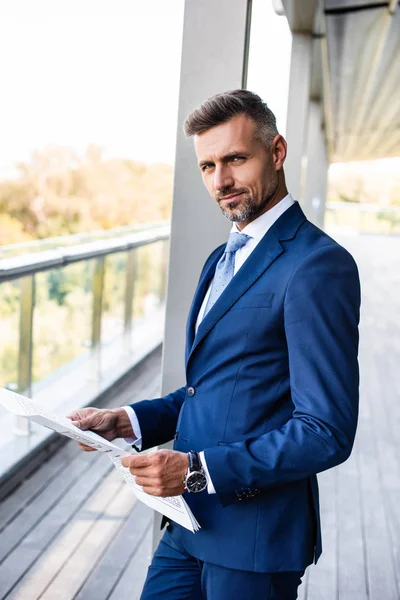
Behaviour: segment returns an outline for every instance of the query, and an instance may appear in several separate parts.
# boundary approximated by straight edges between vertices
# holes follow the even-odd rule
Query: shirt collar
[[[233,223],[230,233],[235,232],[244,233],[258,241],[262,239],[265,234],[280,216],[295,202],[290,194],[287,194],[283,199],[270,209],[258,217],[239,232],[236,223]]]

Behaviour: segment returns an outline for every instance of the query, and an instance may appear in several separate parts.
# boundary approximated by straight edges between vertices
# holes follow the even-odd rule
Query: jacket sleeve
[[[163,444],[173,439],[175,434],[178,417],[185,398],[186,391],[186,387],[183,387],[164,397],[151,400],[144,400],[131,405],[138,419],[142,436],[142,450],[146,450],[155,446]]]
[[[284,305],[285,329],[288,351],[291,396],[294,407],[291,419],[282,426],[259,437],[228,445],[205,449],[205,458],[216,491],[222,504],[229,504],[237,500],[237,490],[260,491],[313,475],[345,461],[350,455],[357,426],[359,377],[358,364],[358,332],[360,297],[360,288],[357,267],[351,255],[340,246],[332,244],[315,250],[297,267],[288,284]]]

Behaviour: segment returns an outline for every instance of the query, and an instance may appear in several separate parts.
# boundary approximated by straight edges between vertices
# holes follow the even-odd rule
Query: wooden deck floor
[[[319,476],[322,508],[324,553],[317,566],[308,568],[299,598],[306,600],[400,600],[400,323],[399,319],[400,295],[400,237],[360,236],[342,240],[343,244],[351,251],[359,266],[362,285],[362,305],[360,335],[360,366],[361,372],[359,425],[353,454],[346,463]]]
[[[100,454],[83,453],[74,442],[68,442],[61,449],[0,505],[0,598],[19,600],[102,600],[134,600],[139,596],[151,555],[152,529],[152,511],[137,501],[106,457]],[[137,399],[157,396],[160,379],[160,352],[145,361],[139,369],[133,382],[116,395],[113,405],[125,405]]]
[[[400,326],[398,322],[400,287],[400,239],[362,236],[342,241],[353,253],[360,267],[363,289],[360,359],[361,369],[361,407],[359,427],[353,455],[344,465],[320,475],[324,552],[317,567],[309,567],[299,591],[300,600],[400,600]],[[136,501],[104,457],[84,454],[72,443],[68,443],[0,505],[0,598],[18,600],[138,600],[151,552],[151,512]],[[120,405],[138,398],[155,396],[159,385],[160,356],[156,354],[144,364],[134,382],[115,397],[115,404]]]

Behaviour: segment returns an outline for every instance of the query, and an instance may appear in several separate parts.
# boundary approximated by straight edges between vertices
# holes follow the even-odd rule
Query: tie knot
[[[246,234],[235,232],[230,233],[228,241],[225,249],[225,253],[236,253],[239,249],[245,245],[250,238],[251,237]]]

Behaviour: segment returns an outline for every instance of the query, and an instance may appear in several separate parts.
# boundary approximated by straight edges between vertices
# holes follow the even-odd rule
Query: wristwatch
[[[188,454],[189,463],[189,467],[183,481],[186,490],[191,493],[198,493],[206,489],[207,485],[207,479],[203,468],[201,464],[200,458],[198,453],[193,451],[189,451]]]

